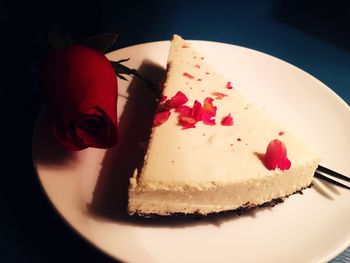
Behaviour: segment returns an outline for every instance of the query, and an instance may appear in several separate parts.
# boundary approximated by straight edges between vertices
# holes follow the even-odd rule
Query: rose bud
[[[61,144],[71,150],[81,150],[88,147],[103,148],[107,148],[112,146],[116,143],[118,138],[117,131],[117,96],[118,90],[117,79],[113,67],[104,54],[93,49],[78,45],[74,45],[50,54],[44,65],[43,76],[43,86],[46,99],[51,115],[53,135]]]

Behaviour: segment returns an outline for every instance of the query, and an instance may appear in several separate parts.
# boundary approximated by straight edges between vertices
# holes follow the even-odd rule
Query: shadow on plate
[[[127,206],[129,179],[133,174],[134,170],[142,165],[146,147],[152,126],[153,118],[156,107],[156,95],[149,90],[139,79],[133,78],[127,90],[128,96],[124,109],[119,119],[118,127],[119,133],[119,141],[116,146],[106,151],[101,170],[94,190],[92,202],[89,206],[89,211],[100,217],[114,220],[118,220],[127,218]],[[165,72],[164,68],[149,61],[144,61],[138,70],[142,74],[154,83],[160,83],[164,78]]]
[[[335,200],[334,195],[338,195],[339,197],[340,193],[339,190],[332,184],[323,180],[314,178],[313,182],[313,186],[312,186],[315,191],[323,197],[329,200]]]

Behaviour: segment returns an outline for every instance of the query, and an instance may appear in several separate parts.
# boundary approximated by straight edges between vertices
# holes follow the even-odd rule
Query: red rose
[[[118,91],[117,80],[113,67],[106,57],[101,53],[93,49],[82,46],[76,45],[55,52],[50,55],[47,60],[44,67],[43,84],[48,106],[51,112],[53,133],[56,139],[66,147],[71,150],[81,150],[88,147],[103,148],[107,148],[112,146],[116,143],[118,138],[117,131],[117,93]]]

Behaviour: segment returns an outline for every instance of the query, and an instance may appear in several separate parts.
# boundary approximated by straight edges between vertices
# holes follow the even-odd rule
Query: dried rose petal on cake
[[[207,97],[204,99],[203,106],[203,110],[209,113],[213,114],[214,117],[216,114],[217,106],[216,108],[213,104],[214,99],[209,97]]]
[[[179,123],[182,127],[182,129],[184,129],[195,128],[195,125],[197,122],[194,118],[186,116],[180,116],[179,119]]]
[[[191,108],[189,106],[185,105],[182,105],[180,106],[175,109],[175,112],[180,113],[180,115],[184,116],[188,116],[190,113],[191,112]]]
[[[183,75],[184,76],[190,79],[193,79],[195,77],[190,74],[186,72],[184,72]]]
[[[232,126],[233,124],[233,119],[230,113],[229,115],[228,115],[224,117],[223,118],[221,122],[221,125],[226,126]]]
[[[211,95],[212,93],[213,97],[214,95],[216,100],[220,100],[225,97],[229,95],[223,93],[217,92],[212,92]]]
[[[180,91],[178,91],[172,98],[167,100],[163,103],[163,107],[169,109],[176,108],[184,104],[188,101],[188,99],[185,94]]]
[[[180,113],[178,118],[179,122],[179,123],[182,127],[182,129],[194,128],[196,123],[201,120],[202,120],[202,107],[201,103],[196,100],[192,108],[189,107],[184,105],[177,108],[176,111]]]
[[[165,122],[169,119],[171,113],[170,110],[166,110],[158,112],[155,114],[154,123],[153,121],[153,126],[155,127],[159,126]]]
[[[233,89],[231,82],[229,82],[231,81],[227,82],[226,87],[228,89]]]
[[[164,102],[167,98],[167,96],[163,95],[162,95],[160,99],[160,103]]]
[[[199,101],[195,100],[194,105],[193,105],[191,113],[193,118],[197,121],[197,122],[202,120],[203,116],[203,111],[201,103]]]
[[[270,170],[273,170],[277,168],[284,170],[289,169],[291,165],[291,163],[287,156],[287,150],[285,144],[281,141],[277,139],[275,139],[270,142],[266,150],[266,152],[264,158],[266,168]]]
[[[213,102],[214,99],[209,97],[206,98],[205,98],[203,103],[202,118],[203,123],[207,125],[216,125],[214,117],[216,116],[217,107],[213,105],[212,101]]]

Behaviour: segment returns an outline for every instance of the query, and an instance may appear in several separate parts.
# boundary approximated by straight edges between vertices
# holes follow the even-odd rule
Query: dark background
[[[38,73],[35,69],[37,64],[48,52],[47,37],[49,31],[57,27],[71,34],[75,40],[82,40],[94,34],[110,32],[122,33],[113,49],[119,48],[139,43],[169,39],[173,33],[181,34],[184,38],[225,42],[240,45],[259,50],[283,59],[307,71],[319,79],[340,95],[345,101],[350,102],[350,2],[345,0],[323,1],[282,0],[278,1],[269,0],[221,1],[123,1],[20,1],[0,1],[0,32],[1,40],[0,75],[1,153],[0,214],[0,262],[116,262],[95,249],[71,230],[57,214],[46,198],[33,169],[31,155],[31,140],[34,123],[43,102],[40,92]]]

